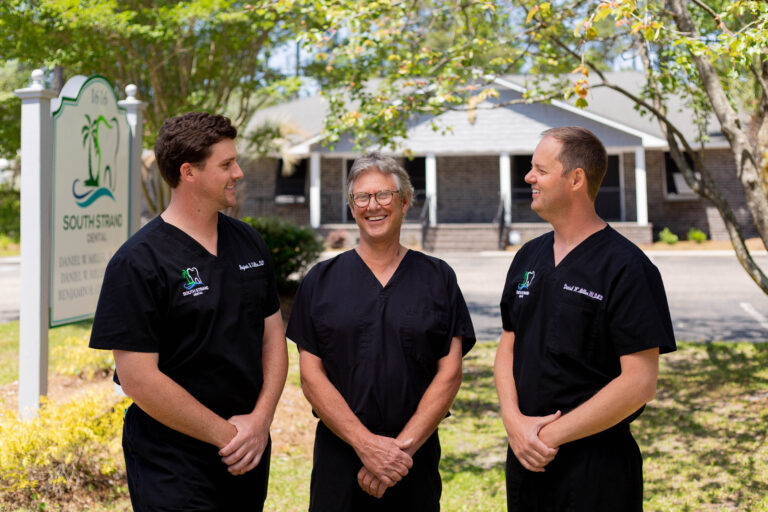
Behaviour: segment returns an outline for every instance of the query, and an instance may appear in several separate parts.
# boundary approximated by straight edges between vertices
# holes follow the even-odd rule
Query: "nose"
[[[524,181],[529,184],[533,184],[535,181],[535,174],[533,170],[534,169],[530,169],[524,178]]]
[[[237,162],[235,162],[233,167],[232,178],[232,179],[236,181],[242,178],[243,178],[244,174],[242,170]]]

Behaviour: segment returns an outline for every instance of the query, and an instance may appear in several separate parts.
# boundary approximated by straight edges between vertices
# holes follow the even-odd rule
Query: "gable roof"
[[[579,125],[591,130],[600,138],[608,149],[640,147],[653,148],[666,148],[666,142],[657,121],[650,115],[641,115],[634,107],[634,103],[619,92],[603,87],[590,88],[587,97],[589,105],[586,109],[580,109],[565,101],[553,101],[549,104],[541,103],[522,103],[498,107],[499,103],[522,98],[526,81],[533,78],[520,75],[510,75],[494,80],[500,96],[478,104],[476,118],[473,123],[465,110],[448,111],[436,117],[424,116],[411,120],[406,139],[397,140],[398,151],[409,150],[416,155],[432,154],[443,155],[453,154],[530,153],[539,141],[541,132],[554,126]],[[329,149],[322,146],[324,120],[328,113],[328,101],[319,94],[264,109],[256,113],[246,127],[245,133],[251,132],[266,120],[289,120],[301,129],[303,135],[291,137],[293,153],[305,155],[312,151],[331,153]],[[690,111],[686,110],[679,100],[673,99],[669,102],[679,108],[670,109],[668,116],[691,142],[695,139],[695,128]],[[634,93],[639,92],[643,84],[643,74],[636,72],[614,72],[606,74],[608,79]],[[332,152],[336,154],[358,154],[350,137],[342,136]],[[712,134],[708,146],[721,146],[726,143],[721,134]],[[433,130],[433,122],[444,129]]]

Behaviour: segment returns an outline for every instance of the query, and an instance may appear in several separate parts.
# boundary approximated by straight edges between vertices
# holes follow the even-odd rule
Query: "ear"
[[[197,173],[197,168],[190,163],[186,162],[181,165],[180,170],[180,181],[194,181]]]
[[[402,200],[402,211],[403,215],[405,215],[410,206],[411,198],[405,198],[405,196]]]
[[[587,191],[587,182],[586,175],[585,171],[581,168],[575,168],[568,174],[571,187],[574,191],[582,189]]]

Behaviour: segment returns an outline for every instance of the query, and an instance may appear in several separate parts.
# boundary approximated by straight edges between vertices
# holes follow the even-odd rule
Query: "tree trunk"
[[[730,144],[736,166],[738,178],[742,185],[745,195],[747,207],[751,213],[759,235],[765,247],[768,248],[768,197],[757,161],[763,160],[758,156],[757,148],[750,144],[748,133],[742,127],[738,115],[731,106],[716,71],[708,59],[692,53],[691,58],[698,70],[704,89],[708,96],[723,133]],[[768,295],[768,278],[752,258],[742,236],[738,225],[732,211],[723,198],[712,198],[724,221],[738,259],[749,275],[764,292]],[[669,0],[669,5],[677,27],[684,35],[696,36],[698,32],[683,0]]]

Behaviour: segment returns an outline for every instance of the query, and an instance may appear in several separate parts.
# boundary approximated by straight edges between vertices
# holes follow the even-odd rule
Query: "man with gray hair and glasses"
[[[313,511],[438,510],[442,486],[438,469],[440,446],[437,429],[452,403],[462,380],[462,357],[474,344],[475,338],[470,316],[452,269],[444,261],[404,247],[400,242],[401,225],[412,200],[412,187],[407,173],[392,158],[373,152],[356,160],[347,179],[349,205],[360,231],[359,246],[313,267],[298,290],[286,335],[299,346],[302,389],[319,419],[316,433],[309,509]]]

